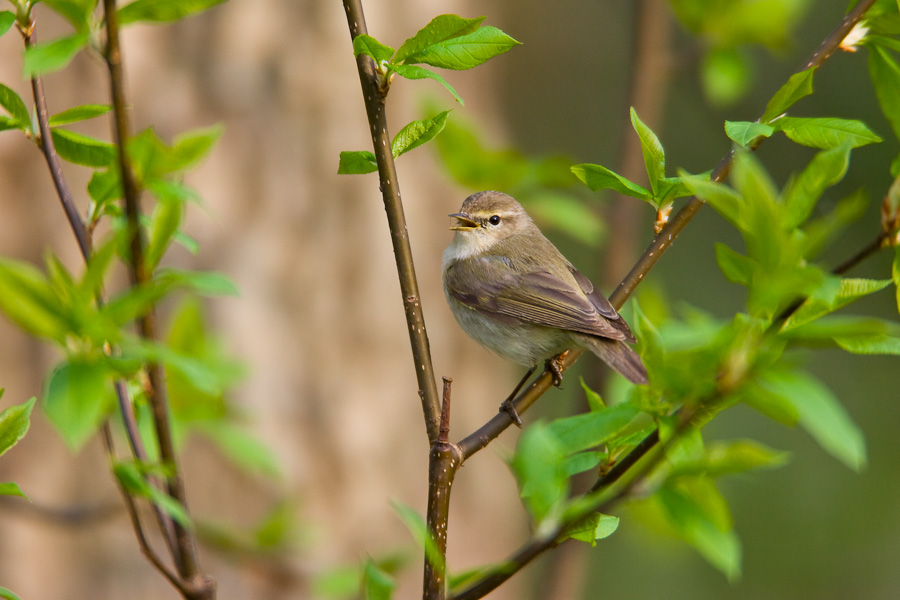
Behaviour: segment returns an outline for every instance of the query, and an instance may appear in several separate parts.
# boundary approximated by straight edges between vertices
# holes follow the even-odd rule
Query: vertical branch
[[[151,277],[144,255],[144,242],[139,222],[141,213],[140,194],[127,154],[127,145],[130,138],[130,130],[126,107],[123,72],[115,0],[103,0],[106,23],[107,43],[105,58],[108,66],[114,118],[114,136],[118,153],[118,160],[123,191],[130,252],[130,278],[133,286],[144,285]],[[158,361],[146,364],[149,382],[147,389],[148,400],[152,410],[160,456],[169,469],[166,483],[170,496],[186,507],[184,487],[176,458],[169,419],[169,410],[163,371]],[[177,551],[175,557],[179,573],[185,584],[191,598],[213,598],[215,594],[215,585],[212,579],[200,573],[196,559],[193,535],[188,529],[176,522],[174,528]],[[145,339],[153,341],[157,339],[155,312],[152,306],[138,321],[139,334]]]
[[[462,458],[459,447],[449,442],[449,417],[452,379],[443,377],[443,396],[439,436],[432,446],[429,463],[429,479],[427,509],[427,531],[434,543],[434,551],[425,553],[423,592],[423,598],[427,600],[444,600],[446,593],[446,554],[450,493],[453,480]]]
[[[403,299],[418,386],[425,418],[429,442],[434,442],[438,436],[440,406],[432,361],[405,218],[387,125],[385,110],[385,92],[379,89],[378,78],[372,59],[360,54],[356,60],[378,168],[380,185],[388,221]],[[367,32],[361,0],[343,0],[352,39]]]

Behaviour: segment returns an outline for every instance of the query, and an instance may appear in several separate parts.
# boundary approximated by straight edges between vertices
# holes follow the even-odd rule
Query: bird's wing
[[[618,313],[606,297],[598,290],[596,290],[592,282],[585,276],[573,267],[569,266],[569,269],[578,284],[594,306],[601,315],[606,318],[611,325],[624,334],[624,340],[633,344],[636,340],[634,335],[623,318]]]
[[[447,291],[455,299],[475,310],[504,322],[523,322],[575,331],[617,340],[634,340],[629,331],[623,331],[616,321],[624,322],[604,297],[605,304],[591,296],[593,285],[590,293],[544,270],[517,271],[509,258],[496,256],[483,256],[454,262],[448,268],[446,274]],[[588,280],[579,274],[575,279],[580,287],[584,287],[580,279]],[[615,315],[612,319],[605,314]]]

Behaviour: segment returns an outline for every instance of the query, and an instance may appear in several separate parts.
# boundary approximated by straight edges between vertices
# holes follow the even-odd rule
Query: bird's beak
[[[480,225],[463,213],[455,213],[447,216],[449,216],[457,219],[457,224],[450,226],[449,230],[458,230],[465,231],[477,229]]]

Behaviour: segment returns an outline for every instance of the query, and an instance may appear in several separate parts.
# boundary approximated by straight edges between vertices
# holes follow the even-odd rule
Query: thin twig
[[[127,147],[130,137],[130,128],[126,107],[122,62],[115,0],[103,0],[104,16],[106,21],[107,43],[105,57],[109,71],[114,120],[114,132],[130,242],[129,273],[132,285],[137,286],[147,283],[151,277],[144,254],[144,244],[140,221],[140,193],[127,153]],[[164,376],[160,364],[154,361],[146,365],[149,382],[146,391],[153,415],[160,456],[169,469],[167,484],[169,494],[183,506],[187,506],[184,488],[174,449],[169,417],[169,409]],[[214,598],[215,584],[211,578],[200,573],[196,557],[194,535],[185,527],[176,521],[173,526],[177,548],[174,558],[184,585],[179,588],[188,598]],[[139,333],[145,340],[157,340],[155,312],[152,307],[138,319]]]
[[[433,443],[438,437],[440,405],[425,323],[395,166],[391,150],[391,142],[386,120],[384,92],[379,88],[377,72],[371,58],[361,54],[357,58],[357,66],[379,174],[380,188],[387,217],[395,256],[411,347],[429,443]],[[352,39],[367,32],[361,0],[343,0]]]

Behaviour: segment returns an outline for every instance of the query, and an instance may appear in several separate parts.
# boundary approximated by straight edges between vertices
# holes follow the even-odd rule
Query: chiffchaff
[[[627,324],[605,297],[597,291],[589,279],[579,272],[540,231],[519,203],[508,195],[494,191],[485,191],[468,196],[458,213],[449,215],[455,219],[453,240],[444,252],[442,270],[445,295],[457,322],[470,337],[497,354],[533,369],[543,360],[548,360],[569,349],[578,348],[589,350],[633,383],[647,383],[647,374],[641,359],[626,343],[636,341]],[[554,371],[556,384],[560,377],[558,367]]]

